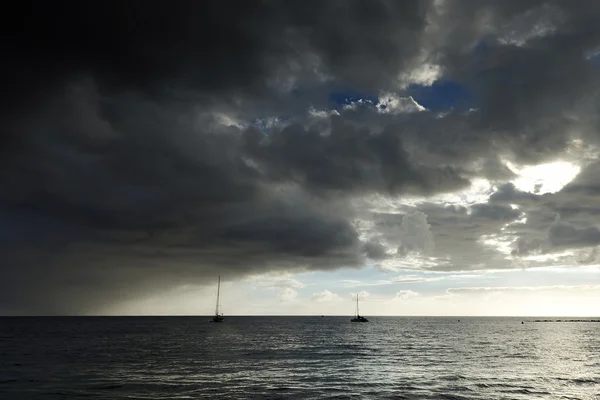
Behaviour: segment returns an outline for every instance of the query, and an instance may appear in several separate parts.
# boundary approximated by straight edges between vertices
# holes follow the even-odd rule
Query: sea
[[[585,320],[577,322],[535,322],[536,318],[426,317],[369,317],[369,323],[351,323],[349,317],[318,316],[294,317],[225,317],[224,323],[211,323],[208,317],[0,317],[0,399],[414,399],[600,399],[600,324]]]

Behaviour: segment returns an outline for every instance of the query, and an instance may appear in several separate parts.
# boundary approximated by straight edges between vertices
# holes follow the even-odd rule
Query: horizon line
[[[558,315],[385,315],[381,314],[379,315],[369,315],[370,318],[384,317],[407,318],[561,318],[568,319],[585,318],[587,319],[600,318],[600,315],[576,315],[572,316]],[[46,315],[0,315],[0,318],[46,318],[59,317],[82,318],[141,318],[146,317],[151,318],[155,317],[198,318],[210,318],[215,315],[209,314],[205,315],[183,314],[160,314],[150,315],[146,314],[142,315],[86,315],[64,314],[50,314]],[[314,314],[290,314],[286,315],[274,314],[249,314],[241,315],[234,314],[223,316],[227,318],[266,317],[313,317],[317,318],[326,317],[352,317],[352,315]]]

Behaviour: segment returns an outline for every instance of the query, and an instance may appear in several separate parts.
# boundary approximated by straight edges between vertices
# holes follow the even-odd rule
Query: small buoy
[[[521,323],[524,324],[523,320]]]

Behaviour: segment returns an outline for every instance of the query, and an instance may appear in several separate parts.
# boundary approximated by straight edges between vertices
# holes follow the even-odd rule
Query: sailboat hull
[[[213,316],[212,322],[223,322],[223,317],[219,316],[215,316],[214,318]]]

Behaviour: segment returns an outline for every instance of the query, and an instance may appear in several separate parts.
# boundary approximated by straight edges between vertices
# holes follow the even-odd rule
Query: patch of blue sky
[[[409,86],[406,91],[402,96],[412,96],[417,103],[429,110],[437,112],[449,111],[453,109],[466,111],[476,107],[476,100],[473,91],[458,82],[443,79],[435,82],[430,86],[413,84]],[[380,98],[370,95],[348,90],[329,93],[329,103],[331,109],[339,110],[346,106],[358,103],[368,107],[379,107],[385,110],[386,104],[380,104]]]
[[[476,108],[476,103],[474,93],[467,87],[457,82],[446,80],[438,80],[430,86],[420,85],[410,85],[407,89],[407,95],[412,96],[415,101],[427,109],[436,112],[448,111],[453,109],[466,111],[472,108]]]
[[[435,82],[431,86],[421,85],[410,85],[402,96],[412,96],[415,101],[427,109],[436,112],[441,112],[453,110],[461,110],[465,111],[476,107],[475,97],[472,91],[467,87],[457,82],[443,79]],[[329,110],[340,110],[347,106],[358,104],[365,107],[374,107],[386,108],[386,105],[380,103],[380,98],[371,94],[358,92],[349,89],[330,92],[327,97]],[[284,115],[282,116],[273,116],[258,118],[250,121],[250,125],[254,126],[267,134],[273,128],[288,124],[292,120],[291,116]],[[292,96],[299,96],[299,91],[296,89]]]
[[[585,267],[589,273],[583,274],[579,271],[571,271],[567,268],[558,268],[552,271],[531,269],[532,270],[480,271],[458,273],[452,272],[441,273],[422,271],[382,271],[371,265],[368,265],[360,269],[348,268],[330,272],[312,272],[298,274],[292,277],[302,283],[305,287],[295,289],[298,293],[297,300],[309,300],[315,294],[322,293],[326,290],[338,296],[341,301],[351,301],[353,293],[365,291],[369,293],[362,301],[378,300],[393,299],[398,292],[410,290],[426,297],[444,295],[449,288],[486,287],[531,287],[573,285],[600,285],[600,269]]]
[[[523,286],[528,287],[573,285],[571,286],[588,285],[596,285],[600,284],[600,269],[592,267],[557,267],[555,268],[537,268],[499,273],[495,274],[497,277],[493,286]]]
[[[379,298],[384,297],[393,298],[399,290],[412,290],[424,294],[442,294],[449,286],[449,281],[443,278],[449,274],[442,274],[428,273],[424,271],[406,271],[402,272],[392,271],[383,271],[373,266],[367,266],[360,269],[346,269],[330,272],[315,272],[296,275],[295,279],[307,285],[299,292],[304,292],[304,296],[328,290],[344,298],[349,297],[351,293],[366,291],[371,295]],[[464,281],[473,279],[465,276]]]
[[[357,92],[348,90],[349,91],[339,91],[331,92],[328,97],[328,102],[330,106],[330,109],[337,110],[341,109],[345,106],[351,105],[355,103],[361,103],[366,106],[370,106],[375,107],[379,101],[379,97]]]
[[[271,116],[269,117],[257,118],[251,121],[250,120],[250,125],[254,126],[266,134],[268,134],[270,130],[276,127],[280,127],[289,123],[293,118],[289,116]]]

